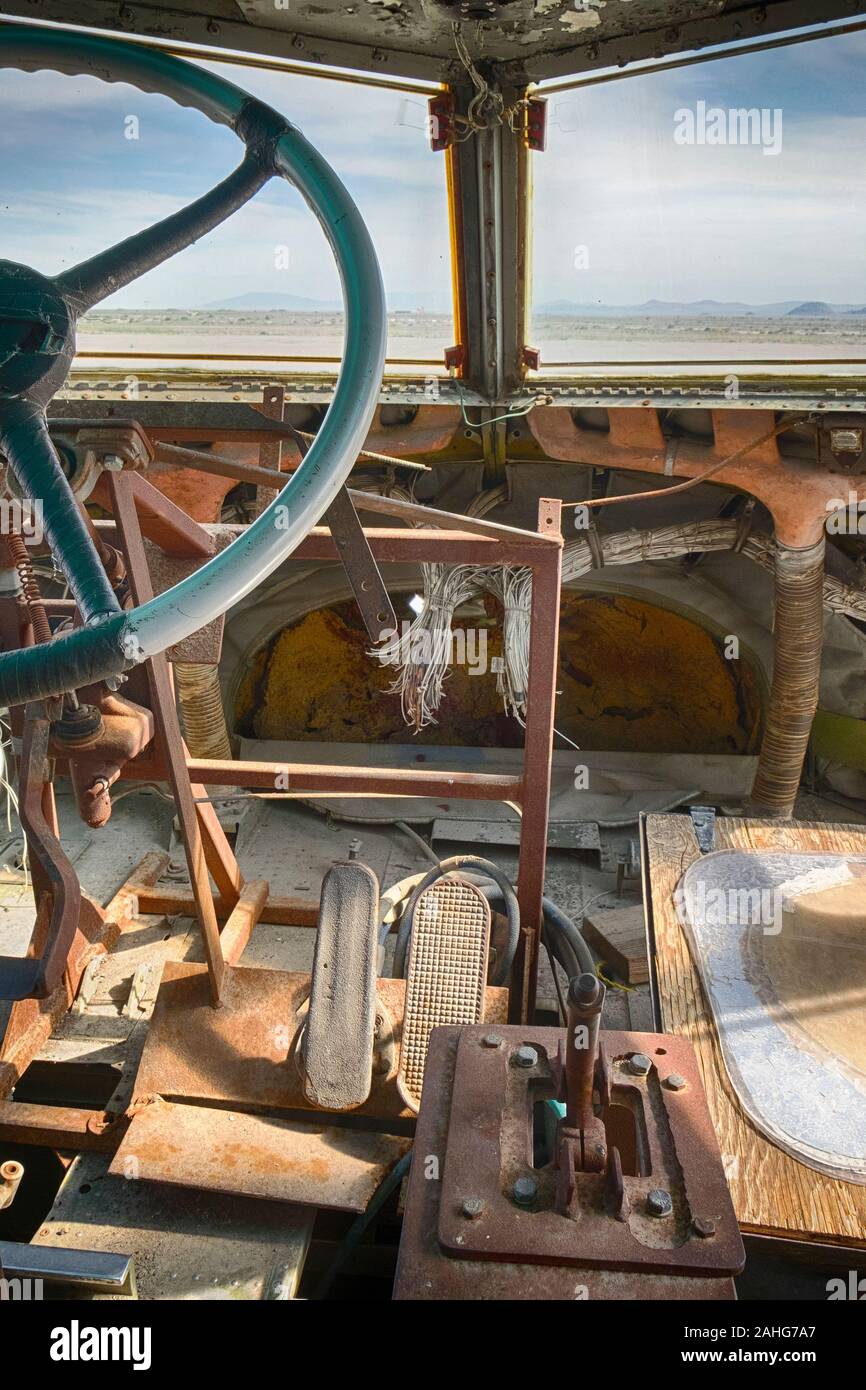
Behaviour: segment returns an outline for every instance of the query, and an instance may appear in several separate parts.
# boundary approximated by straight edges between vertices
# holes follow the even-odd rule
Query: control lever
[[[604,1120],[594,1114],[593,1097],[597,1084],[600,1020],[606,992],[603,983],[586,971],[570,981],[568,990],[565,1039],[559,1053],[560,1097],[565,1102],[566,1112],[558,1124],[555,1150],[558,1173],[556,1207],[563,1215],[569,1211],[574,1197],[576,1173],[604,1172],[607,1164],[607,1144]],[[599,1092],[605,1088],[599,1083]]]

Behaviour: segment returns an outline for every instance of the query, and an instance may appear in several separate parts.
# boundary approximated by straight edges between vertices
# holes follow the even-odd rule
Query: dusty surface
[[[531,342],[541,349],[543,363],[670,359],[734,361],[862,357],[866,336],[866,316],[836,314],[829,317],[773,318],[747,314],[739,317],[575,316],[564,314],[537,314],[533,317]],[[99,310],[85,317],[79,336],[79,352],[120,353],[226,353],[340,357],[343,345],[342,314],[284,311],[128,310]],[[451,315],[402,312],[388,315],[388,356],[393,359],[426,358],[441,362],[442,350],[452,342],[454,331]]]

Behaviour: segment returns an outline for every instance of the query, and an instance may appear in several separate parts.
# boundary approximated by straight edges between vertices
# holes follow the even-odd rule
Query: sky
[[[582,303],[637,304],[650,299],[690,301],[708,298],[763,303],[793,299],[866,304],[866,94],[863,78],[866,32],[627,79],[550,97],[548,151],[535,156],[534,282],[536,303],[564,299]],[[700,100],[710,109],[766,109],[769,133],[781,130],[779,153],[771,156],[754,144],[692,145],[676,143],[677,112],[696,109]]]
[[[651,299],[796,300],[866,303],[866,94],[863,81],[866,35],[851,35],[616,82],[550,97],[548,150],[534,156],[533,300],[627,305]],[[0,255],[54,274],[183,205],[225,176],[239,160],[241,147],[230,131],[163,98],[99,80],[0,71]],[[224,75],[282,111],[320,149],[349,187],[370,227],[393,306],[443,310],[450,306],[444,158],[427,147],[424,97],[292,75],[232,68]],[[275,179],[246,207],[208,237],[119,293],[113,303],[127,307],[196,307],[251,292],[338,301],[339,289],[329,250],[314,219],[294,189]],[[754,107],[781,112],[781,148],[775,157],[752,145],[685,145],[674,140],[678,113],[701,101],[709,108]]]
[[[240,161],[244,148],[230,130],[162,97],[94,79],[0,70],[0,258],[24,262],[48,274],[57,273],[184,205],[224,178]],[[451,308],[448,224],[443,155],[431,152],[425,135],[426,97],[351,84],[208,64],[237,85],[262,98],[294,122],[335,168],[360,207],[376,245],[388,293],[403,307]],[[249,293],[287,294],[340,303],[340,288],[330,249],[301,196],[283,180],[274,179],[248,204],[203,240],[118,293],[107,305],[130,307],[195,307]]]

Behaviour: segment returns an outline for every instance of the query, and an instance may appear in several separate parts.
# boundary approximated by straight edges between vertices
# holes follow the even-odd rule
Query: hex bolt
[[[710,1238],[716,1234],[716,1223],[712,1218],[706,1217],[695,1217],[692,1222],[692,1227],[696,1235],[705,1239]]]
[[[521,1177],[516,1180],[512,1188],[512,1195],[515,1202],[520,1206],[531,1206],[537,1197],[538,1189],[537,1183],[533,1177]]]
[[[513,1055],[513,1064],[517,1067],[525,1069],[531,1068],[537,1065],[538,1061],[538,1054],[534,1048],[527,1046],[522,1046],[517,1049]]]
[[[672,1091],[680,1091],[684,1089],[687,1083],[685,1078],[680,1074],[671,1072],[665,1080],[665,1086]]]
[[[674,1209],[670,1193],[661,1189],[651,1189],[647,1195],[647,1210],[650,1215],[659,1218],[669,1217]]]
[[[462,1213],[468,1220],[476,1220],[481,1216],[484,1210],[484,1203],[480,1198],[474,1197],[468,1197],[463,1200],[462,1207]]]
[[[481,1045],[486,1048],[492,1049],[499,1048],[502,1044],[502,1039],[498,1034],[491,1033],[483,1036],[481,1040]]]
[[[647,1077],[652,1068],[652,1063],[650,1059],[646,1054],[640,1053],[633,1053],[628,1061],[628,1069],[634,1075],[643,1077]]]

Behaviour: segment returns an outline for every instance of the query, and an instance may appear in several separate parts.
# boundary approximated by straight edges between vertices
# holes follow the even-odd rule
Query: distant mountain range
[[[866,305],[790,300],[759,304],[708,299],[687,302],[652,299],[633,305],[612,305],[601,303],[580,303],[563,298],[533,305],[535,316],[556,316],[566,318],[742,318],[866,316]],[[140,310],[120,308],[94,311],[93,317],[113,316],[117,313],[167,313],[188,314],[222,312],[235,314],[286,313],[341,314],[343,304],[338,300],[323,300],[287,293],[249,292],[237,296],[211,301],[198,306]],[[419,302],[419,296],[408,292],[398,292],[387,297],[389,313],[444,315],[451,313],[451,304],[435,294]]]
[[[254,312],[295,312],[338,313],[343,310],[340,300],[319,300],[291,294],[277,294],[269,292],[249,292],[238,296],[206,303],[198,308],[209,311]],[[450,312],[452,305],[436,296],[426,297],[404,292],[398,292],[387,297],[389,312],[414,312],[436,314]]]
[[[559,299],[534,306],[534,313],[572,317],[732,317],[753,316],[762,318],[787,316],[802,317],[832,316],[838,314],[866,314],[866,306],[851,304],[832,305],[821,301],[804,301],[792,300],[760,304],[731,301],[704,300],[685,302],[651,299],[639,305],[613,306],[600,303],[588,304]]]

